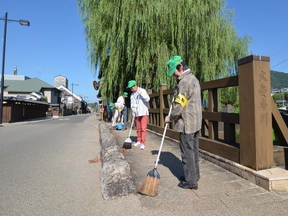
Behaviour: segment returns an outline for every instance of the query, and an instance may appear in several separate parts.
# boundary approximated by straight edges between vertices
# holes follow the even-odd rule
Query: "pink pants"
[[[137,141],[141,143],[141,144],[145,144],[146,142],[146,134],[148,119],[148,115],[144,116],[135,117],[137,130]]]

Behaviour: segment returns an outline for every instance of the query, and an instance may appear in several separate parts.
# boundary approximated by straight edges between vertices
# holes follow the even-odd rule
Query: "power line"
[[[288,49],[288,46],[284,48],[270,56],[271,57],[287,49]],[[274,68],[279,65],[287,61],[288,59],[288,58],[283,61],[277,64],[272,67],[271,68],[271,69]],[[277,70],[282,70],[282,69],[287,67],[288,65],[284,67],[283,67],[280,69]]]
[[[270,56],[271,57],[287,49],[288,47],[288,46],[283,49],[277,52]]]
[[[283,63],[288,60],[288,58],[283,61],[277,64],[272,67],[271,68],[271,69]]]
[[[279,71],[287,67],[288,67],[288,65],[285,66],[280,69],[278,69]]]

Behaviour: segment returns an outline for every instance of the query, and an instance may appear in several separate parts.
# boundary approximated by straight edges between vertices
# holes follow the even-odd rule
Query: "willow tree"
[[[184,60],[190,67],[201,82],[229,76],[237,73],[236,60],[248,54],[249,37],[239,38],[232,23],[233,12],[225,8],[227,2],[223,0],[110,0],[78,0],[79,12],[84,25],[90,64],[92,68],[100,67],[101,75],[101,94],[104,99],[118,93],[117,85],[121,90],[125,88],[129,79],[136,79],[143,87],[158,91],[159,84],[166,83],[170,88],[176,80],[166,77],[167,69],[166,62],[174,55],[181,55]]]

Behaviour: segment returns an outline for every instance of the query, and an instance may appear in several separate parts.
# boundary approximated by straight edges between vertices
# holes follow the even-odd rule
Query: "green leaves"
[[[91,68],[95,68],[100,63],[103,80],[101,87],[102,99],[111,98],[126,88],[129,79],[136,79],[141,87],[158,91],[160,84],[167,83],[169,88],[175,85],[175,79],[166,77],[167,71],[166,62],[174,55],[181,55],[197,77],[201,82],[237,74],[237,59],[248,55],[248,45],[250,38],[246,36],[242,39],[238,37],[232,22],[233,12],[225,8],[222,0],[138,0],[78,0],[79,10],[85,29],[87,47]]]

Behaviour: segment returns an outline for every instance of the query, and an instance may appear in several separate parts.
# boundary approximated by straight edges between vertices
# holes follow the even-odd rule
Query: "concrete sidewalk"
[[[157,169],[161,177],[159,187],[159,194],[155,197],[151,197],[138,194],[139,199],[142,207],[136,215],[145,215],[148,213],[151,215],[238,215],[288,215],[288,192],[270,192],[208,161],[202,158],[200,161],[200,169],[201,177],[199,181],[198,190],[183,189],[178,187],[179,177],[183,175],[183,171],[179,147],[179,143],[165,138],[159,164]],[[130,166],[132,179],[137,191],[145,180],[147,173],[153,169],[161,141],[161,136],[148,131],[147,136],[147,142],[145,150],[140,150],[140,147],[134,147],[123,153]],[[110,130],[116,140],[120,149],[122,148],[123,144],[129,133],[130,128],[124,131]],[[136,131],[132,129],[131,139],[136,142]],[[111,124],[106,122],[105,124],[110,128]]]

